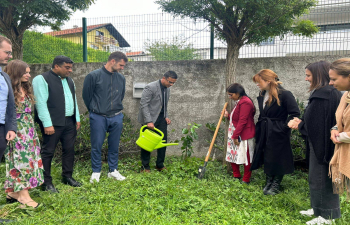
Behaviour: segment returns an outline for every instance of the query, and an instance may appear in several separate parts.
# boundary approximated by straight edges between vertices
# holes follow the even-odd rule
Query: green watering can
[[[178,143],[162,143],[166,141],[162,139],[164,138],[164,136],[163,132],[156,128],[153,129],[155,130],[145,129],[146,127],[147,129],[147,125],[145,125],[141,127],[140,131],[140,135],[137,141],[136,142],[137,145],[146,150],[150,152],[154,151],[153,150],[168,146],[178,145]]]

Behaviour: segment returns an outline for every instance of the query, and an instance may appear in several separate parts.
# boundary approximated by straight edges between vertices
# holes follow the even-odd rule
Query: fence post
[[[215,26],[211,25],[210,38],[210,59],[214,59],[214,27]]]
[[[82,19],[82,25],[83,23],[82,27],[83,43],[83,62],[87,62],[88,61],[87,52],[87,26],[86,19],[84,16]]]

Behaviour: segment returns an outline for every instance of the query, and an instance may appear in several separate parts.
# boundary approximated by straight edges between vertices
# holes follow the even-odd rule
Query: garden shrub
[[[83,48],[82,44],[78,44],[62,38],[49,36],[38,32],[32,31],[25,31],[23,38],[23,61],[30,64],[37,63],[47,63],[51,64],[54,58],[58,55],[64,55],[71,58],[75,63],[83,62]],[[90,48],[88,48],[88,62],[106,62],[110,53]]]
[[[301,135],[301,133],[297,130],[292,130],[291,135],[291,145],[293,153],[294,159],[294,161],[300,161],[305,160],[306,154],[306,147],[305,142]],[[305,110],[304,103],[300,101],[297,98],[297,102],[301,113],[300,118],[303,116]]]
[[[75,144],[75,161],[84,161],[92,159],[91,158],[90,125],[88,112],[80,115],[81,125],[80,129],[78,131]],[[131,118],[124,114],[123,125],[123,129],[120,140],[119,150],[119,154],[131,153],[135,153],[139,152],[139,148],[135,143],[138,137],[138,131],[131,122]],[[105,140],[102,147],[102,160],[107,161],[108,147],[108,134],[107,132]],[[59,162],[61,161],[62,149],[61,143],[59,143],[56,148],[54,159]],[[39,139],[42,140],[42,136],[38,124],[36,128],[38,132]]]

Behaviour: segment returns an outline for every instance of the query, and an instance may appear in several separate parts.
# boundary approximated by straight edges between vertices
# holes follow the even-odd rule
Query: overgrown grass
[[[60,183],[61,165],[55,164],[52,172],[54,183],[59,190],[60,194],[52,194],[35,189],[30,192],[38,202],[44,203],[44,207],[34,210],[19,209],[19,203],[3,206],[0,210],[0,217],[16,220],[13,224],[166,224],[287,224],[305,224],[310,218],[301,216],[298,211],[310,208],[307,174],[297,171],[291,175],[287,175],[282,183],[284,190],[276,196],[264,196],[261,189],[264,184],[264,175],[262,170],[254,171],[252,176],[253,180],[249,186],[232,179],[232,175],[226,173],[221,162],[209,162],[207,167],[206,178],[200,181],[196,178],[198,167],[203,164],[203,159],[191,158],[184,162],[178,157],[167,157],[165,162],[168,169],[166,172],[158,172],[154,170],[149,174],[139,173],[140,165],[139,155],[121,158],[119,165],[120,172],[128,178],[124,181],[111,180],[107,178],[107,167],[104,163],[100,183],[89,184],[91,171],[89,162],[78,162],[75,167],[74,177],[83,182],[84,186],[80,188],[74,188]],[[350,207],[343,196],[341,200],[342,218],[337,220],[335,224],[347,224],[350,219]],[[5,196],[3,192],[0,204],[5,204]],[[4,164],[0,168],[0,174],[4,174]],[[2,184],[5,178],[1,177],[0,181]],[[156,159],[152,158],[153,164]]]

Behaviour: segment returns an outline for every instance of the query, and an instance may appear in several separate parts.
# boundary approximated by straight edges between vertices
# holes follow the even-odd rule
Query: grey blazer
[[[5,119],[5,129],[6,135],[8,131],[12,131],[17,132],[17,125],[16,112],[16,108],[13,91],[12,89],[12,85],[11,81],[9,77],[6,73],[2,71],[0,73],[4,78],[8,86],[8,95],[6,112]]]
[[[163,103],[161,94],[161,89],[159,80],[157,80],[146,85],[146,87],[144,88],[140,102],[140,106],[139,110],[138,119],[139,123],[144,124],[145,124],[150,122],[155,123],[160,113],[162,106]],[[165,105],[167,110],[168,107],[167,107],[170,95],[170,88],[167,88],[166,91],[166,100]],[[165,117],[168,118],[168,114],[166,109],[165,113]]]

